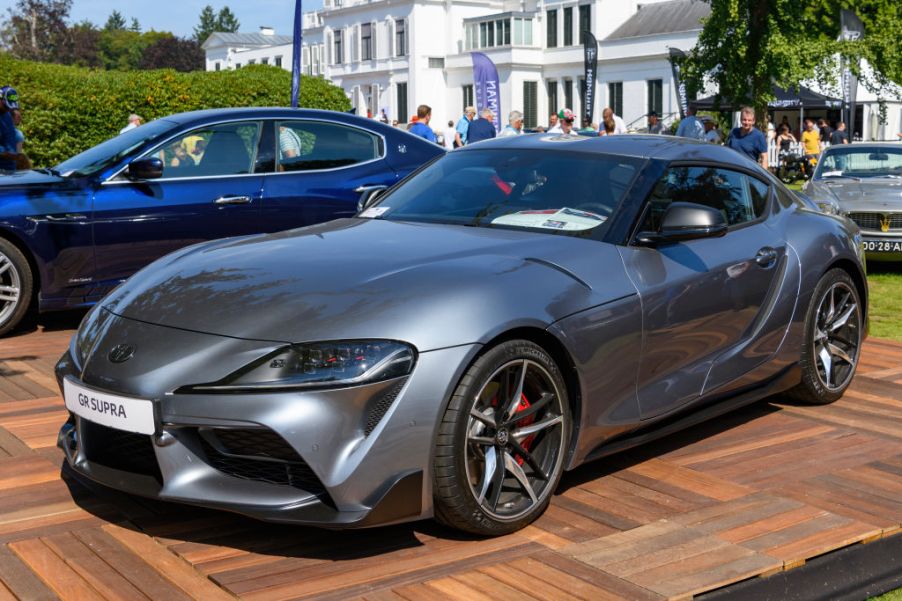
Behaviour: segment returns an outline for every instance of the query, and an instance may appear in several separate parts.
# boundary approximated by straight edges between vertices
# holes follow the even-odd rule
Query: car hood
[[[292,342],[345,339],[387,338],[407,341],[424,350],[485,341],[510,327],[527,326],[543,327],[564,316],[635,293],[615,246],[596,241],[532,232],[360,219],[344,219],[297,230],[202,244],[173,253],[142,270],[104,300],[103,305],[116,315],[155,324],[245,339]]]
[[[0,189],[29,187],[40,186],[50,186],[60,184],[66,181],[65,178],[52,174],[48,171],[39,170],[26,170],[13,172],[0,177]]]
[[[823,181],[817,182],[813,194],[816,200],[822,198],[830,198],[839,203],[841,209],[845,211],[869,211],[902,210],[902,180],[883,179],[875,180],[864,180],[859,181],[847,180],[827,182]]]

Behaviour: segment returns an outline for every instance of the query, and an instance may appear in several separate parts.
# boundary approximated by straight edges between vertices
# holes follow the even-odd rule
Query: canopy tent
[[[773,85],[774,100],[767,104],[771,109],[783,109],[826,108],[830,109],[841,108],[843,102],[839,99],[832,98],[800,85],[794,89],[785,89]],[[699,110],[715,110],[715,95],[700,99],[690,101],[690,105]],[[727,111],[740,109],[728,99],[721,99],[720,105],[717,109]]]

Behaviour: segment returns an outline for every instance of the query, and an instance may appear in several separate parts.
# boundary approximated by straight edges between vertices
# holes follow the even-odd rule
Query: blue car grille
[[[848,217],[854,221],[863,230],[870,230],[879,232],[883,231],[882,224],[889,222],[889,227],[888,231],[902,231],[902,213],[888,213],[866,212],[853,212],[848,214]]]

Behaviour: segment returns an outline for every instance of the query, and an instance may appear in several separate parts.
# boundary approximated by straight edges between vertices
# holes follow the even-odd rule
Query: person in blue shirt
[[[468,144],[488,139],[495,138],[497,134],[493,121],[494,115],[491,109],[485,107],[480,114],[480,118],[476,119],[470,123],[468,134]]]
[[[470,123],[475,118],[476,110],[474,106],[468,106],[464,109],[464,113],[458,121],[456,125],[456,130],[459,135],[460,141],[463,146],[467,143],[467,137]]]
[[[741,126],[733,129],[730,134],[726,143],[727,146],[748,157],[753,161],[758,162],[766,169],[768,168],[768,145],[764,134],[754,127],[755,123],[755,112],[753,108],[746,106],[741,109],[740,121]]]
[[[419,106],[417,110],[417,122],[409,130],[410,133],[434,143],[438,143],[435,134],[428,125],[431,118],[431,107],[425,104]]]
[[[703,141],[705,137],[704,127],[700,120],[695,116],[696,110],[690,106],[686,111],[687,116],[680,121],[676,136],[685,137]]]
[[[4,86],[0,91],[0,170],[12,171],[16,170],[17,149],[18,145],[17,132],[12,116],[12,111],[19,108],[17,91],[9,86]]]

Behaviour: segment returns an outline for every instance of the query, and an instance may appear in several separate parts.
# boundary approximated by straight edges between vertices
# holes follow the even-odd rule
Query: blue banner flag
[[[493,111],[493,122],[497,133],[500,131],[500,113],[501,109],[500,102],[500,82],[496,66],[484,53],[472,52],[474,84],[477,107],[480,112],[486,107]]]
[[[302,15],[302,0],[296,0],[294,22],[292,60],[291,106],[294,108],[298,107],[301,71],[302,31],[303,20]]]

